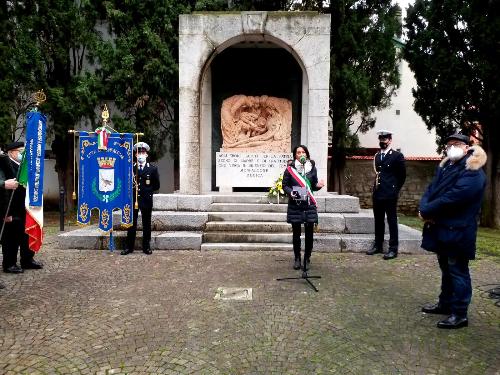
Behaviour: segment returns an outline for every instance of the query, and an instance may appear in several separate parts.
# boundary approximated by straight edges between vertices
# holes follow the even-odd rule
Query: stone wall
[[[416,214],[418,210],[418,205],[421,197],[425,189],[430,182],[434,174],[436,168],[439,162],[437,161],[424,161],[406,160],[407,177],[399,198],[398,205],[399,212],[410,214]],[[372,208],[371,191],[375,174],[373,170],[373,160],[352,160],[347,160],[346,173],[346,194],[352,195],[359,198],[361,208]]]

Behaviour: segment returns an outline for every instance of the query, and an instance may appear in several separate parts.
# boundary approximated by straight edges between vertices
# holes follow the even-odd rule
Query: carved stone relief
[[[288,99],[265,96],[254,96],[236,95],[223,100],[221,111],[221,126],[223,141],[221,151],[246,152],[244,151],[290,152],[291,144],[292,104]]]

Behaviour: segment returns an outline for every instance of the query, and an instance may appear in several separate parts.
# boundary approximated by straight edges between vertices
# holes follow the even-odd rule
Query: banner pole
[[[135,200],[134,209],[136,209],[137,210],[139,208],[138,203],[138,164],[137,160],[138,156],[138,148],[136,148],[136,159],[135,178]],[[136,133],[136,145],[139,141],[139,135],[143,133]]]
[[[78,133],[74,130],[69,130],[68,133],[73,133],[73,188],[72,199],[75,200],[76,200],[76,194],[75,190],[76,184],[76,153],[75,149],[76,143],[76,133]]]

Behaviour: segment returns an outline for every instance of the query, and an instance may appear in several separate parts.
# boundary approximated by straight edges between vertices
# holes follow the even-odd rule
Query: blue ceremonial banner
[[[44,168],[45,147],[46,133],[46,117],[38,111],[32,111],[27,113],[26,138],[26,142],[25,146],[26,152],[25,156],[27,159],[28,179],[29,205],[40,207],[43,203],[43,190]]]
[[[133,168],[132,164],[133,154],[133,134],[128,134],[111,133],[106,140],[106,144],[100,150],[98,142],[98,137],[97,133],[80,132],[80,139],[79,146],[80,156],[79,185],[77,222],[81,224],[88,224],[90,220],[90,211],[96,207],[99,211],[99,228],[103,231],[107,232],[111,231],[113,226],[112,217],[113,210],[122,209],[121,223],[126,226],[132,226],[133,198],[132,190],[133,176]]]

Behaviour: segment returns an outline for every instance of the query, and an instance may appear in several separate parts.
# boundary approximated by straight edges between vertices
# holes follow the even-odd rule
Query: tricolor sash
[[[306,177],[299,174],[295,169],[288,165],[287,169],[288,171],[297,183],[302,187],[306,187],[308,195],[312,203],[316,206],[317,206],[317,204],[312,192],[310,181]]]

